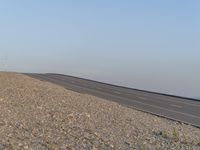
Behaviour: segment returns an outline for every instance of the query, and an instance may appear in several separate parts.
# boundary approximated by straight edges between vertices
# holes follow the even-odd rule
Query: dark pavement
[[[200,127],[200,101],[192,99],[180,97],[173,96],[145,91],[117,86],[103,83],[85,79],[65,75],[57,74],[25,74],[27,75],[44,81],[48,81],[57,84],[66,88],[67,89],[82,93],[90,94],[99,97],[109,100],[114,101],[126,106],[154,114],[160,116],[186,123],[199,127]]]

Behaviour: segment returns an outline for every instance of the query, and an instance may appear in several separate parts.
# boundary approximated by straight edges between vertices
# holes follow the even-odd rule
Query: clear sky
[[[30,1],[24,0],[7,0],[5,1],[0,1],[0,69],[3,70],[23,72],[52,72],[68,74],[121,85],[142,89],[179,95],[191,97],[200,97],[200,0],[168,0],[164,1],[156,0],[66,0],[34,0]]]

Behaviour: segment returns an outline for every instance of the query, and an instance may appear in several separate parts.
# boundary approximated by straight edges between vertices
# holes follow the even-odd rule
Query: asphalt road
[[[89,94],[109,100],[114,101],[126,106],[147,112],[153,114],[171,119],[189,124],[200,127],[200,101],[198,101],[191,99],[173,96],[162,94],[145,91],[128,88],[103,83],[85,79],[65,75],[57,74],[26,74],[26,75],[45,81],[51,82],[57,84],[66,88],[67,89],[75,91],[80,93],[84,93]]]

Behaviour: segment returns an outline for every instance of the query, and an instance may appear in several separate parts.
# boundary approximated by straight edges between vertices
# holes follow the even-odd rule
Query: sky
[[[34,0],[30,1],[24,0],[8,0],[6,1],[0,1],[0,70],[5,71],[27,72],[50,73],[61,73],[110,83],[140,89],[184,96],[189,97],[200,97],[200,0],[169,0],[165,1],[155,0],[140,0],[136,1],[132,0],[75,0]]]

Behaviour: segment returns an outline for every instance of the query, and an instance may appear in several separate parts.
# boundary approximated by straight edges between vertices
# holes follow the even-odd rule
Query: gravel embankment
[[[80,150],[99,149],[103,150],[118,149],[126,150],[133,149],[143,150],[150,149],[189,149],[200,150],[200,129],[146,113],[125,107],[113,102],[85,94],[81,94],[67,90],[59,86],[47,82],[43,82],[20,74],[10,73],[0,73],[0,150],[5,149],[11,150],[14,149],[31,149],[35,150],[58,149],[75,149]]]

